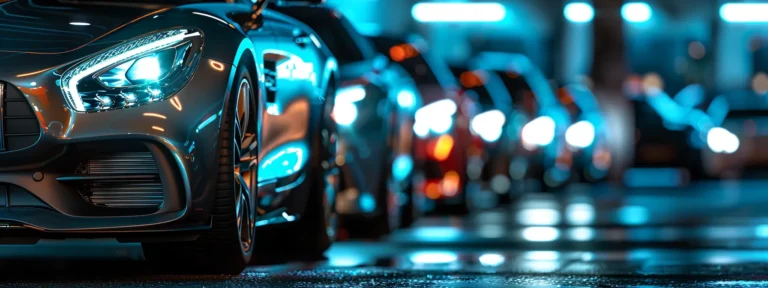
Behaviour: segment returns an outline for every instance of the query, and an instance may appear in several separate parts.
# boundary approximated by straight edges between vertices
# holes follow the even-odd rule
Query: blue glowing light
[[[485,253],[487,254],[482,254],[478,259],[481,265],[487,267],[497,267],[502,265],[505,261],[506,260],[504,256],[500,254],[492,253]]]
[[[344,126],[348,126],[354,123],[358,116],[358,110],[355,104],[348,102],[337,102],[334,107],[333,112],[333,117],[338,124]]]
[[[421,227],[415,229],[414,235],[418,240],[425,241],[449,241],[457,239],[461,236],[461,231],[454,227]]]
[[[413,162],[412,158],[408,155],[400,155],[396,157],[393,163],[392,172],[393,177],[397,181],[402,181],[406,179],[411,173],[413,169]]]
[[[417,110],[415,114],[414,132],[420,137],[424,137],[431,131],[437,134],[443,134],[449,131],[453,124],[453,116],[457,111],[458,107],[454,101],[449,99],[444,99],[429,104]]]
[[[560,235],[559,229],[552,227],[529,227],[522,230],[522,235],[523,239],[533,242],[549,242],[554,241],[558,239]]]
[[[413,92],[412,92],[408,90],[402,90],[398,93],[397,97],[397,101],[398,105],[402,108],[411,108],[415,105],[416,99],[416,97]]]
[[[430,130],[437,134],[444,134],[448,132],[451,128],[453,125],[453,119],[449,117],[447,118],[442,119],[442,121],[432,121]]]
[[[277,179],[293,175],[301,171],[304,167],[308,159],[308,147],[302,142],[293,142],[279,147],[267,153],[258,169],[258,182]]]
[[[556,225],[560,223],[561,219],[561,215],[559,211],[552,208],[529,208],[520,210],[517,214],[517,219],[520,224],[525,225],[532,226],[536,225],[545,226]]]
[[[592,204],[584,203],[575,203],[567,206],[566,211],[566,219],[569,224],[578,225],[588,225],[593,223],[595,218],[595,210]]]
[[[649,219],[649,213],[647,208],[640,206],[624,206],[618,210],[618,219],[622,224],[629,225],[641,225],[647,223]]]
[[[716,127],[709,130],[707,134],[707,143],[709,147],[712,151],[716,153],[720,153],[731,154],[736,152],[740,146],[740,142],[738,137],[734,134],[723,128]]]
[[[576,2],[567,4],[564,9],[564,15],[567,20],[571,22],[578,23],[586,23],[592,21],[594,17],[594,9],[590,4],[581,2]]]
[[[575,227],[577,228],[570,229],[568,234],[571,239],[575,241],[589,241],[593,239],[594,237],[595,232],[593,228],[587,227]]]
[[[162,73],[159,59],[155,56],[150,56],[139,59],[135,62],[132,67],[128,70],[126,74],[129,79],[133,80],[156,81],[158,80]]]
[[[207,118],[201,123],[198,126],[196,130],[196,133],[198,133],[206,127],[215,121],[218,115],[216,114],[214,114]]]
[[[768,225],[764,224],[760,225],[758,225],[755,229],[755,233],[757,237],[762,238],[768,238]]]
[[[631,2],[623,5],[621,10],[621,14],[624,20],[628,22],[637,23],[641,23],[649,21],[653,14],[652,9],[647,3],[641,2]]]
[[[362,100],[366,97],[366,91],[364,87],[360,85],[356,85],[354,86],[346,87],[338,90],[336,96],[336,100],[335,98],[336,103],[353,103],[358,102]]]
[[[419,3],[414,5],[411,12],[414,19],[420,22],[498,22],[502,20],[506,17],[506,8],[502,5],[498,3],[445,3],[435,2],[433,3]]]
[[[494,142],[500,139],[506,119],[505,115],[500,110],[492,110],[490,111],[479,114],[472,119],[470,123],[470,128],[472,132],[480,136],[485,142]]]
[[[594,125],[587,121],[579,121],[568,128],[565,135],[567,143],[574,147],[579,148],[584,148],[588,147],[592,145],[595,139],[595,129]]]
[[[768,3],[726,3],[721,6],[719,13],[721,18],[726,22],[739,23],[759,23],[768,22]]]
[[[266,110],[267,114],[272,115],[280,115],[279,106],[276,104],[278,103],[267,103],[266,106]]]
[[[361,195],[359,198],[359,204],[362,211],[368,213],[374,212],[376,210],[377,204],[375,199],[373,195],[369,193],[361,193]]]
[[[416,264],[447,264],[455,262],[458,260],[458,256],[455,252],[441,251],[436,251],[432,252],[419,252],[415,253],[410,256],[410,261]]]
[[[635,188],[642,187],[678,187],[683,185],[688,173],[686,170],[674,168],[631,168],[624,172],[623,180],[626,186]]]

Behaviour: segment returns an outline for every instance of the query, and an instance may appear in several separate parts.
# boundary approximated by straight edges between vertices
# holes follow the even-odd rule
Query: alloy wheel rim
[[[254,119],[251,119],[252,110],[251,101],[253,97],[251,86],[247,79],[243,79],[239,85],[234,117],[234,143],[233,152],[235,196],[234,196],[237,227],[241,246],[244,252],[248,252],[252,249],[256,218],[256,211],[253,200],[255,196],[253,192],[256,188],[255,182],[256,168],[256,136]]]

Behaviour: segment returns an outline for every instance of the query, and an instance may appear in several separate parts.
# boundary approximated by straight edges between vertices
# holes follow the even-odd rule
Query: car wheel
[[[232,90],[232,95],[224,110],[220,129],[218,171],[215,197],[211,212],[211,229],[202,234],[197,240],[191,242],[171,243],[143,243],[144,257],[149,261],[160,265],[164,268],[179,269],[188,272],[240,274],[250,261],[254,250],[255,224],[256,211],[255,207],[256,187],[255,182],[256,162],[249,151],[256,151],[256,115],[253,104],[255,100],[252,78],[245,66],[241,65],[238,70],[238,80]]]

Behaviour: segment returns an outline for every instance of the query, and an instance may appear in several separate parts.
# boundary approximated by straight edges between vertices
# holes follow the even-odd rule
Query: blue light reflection
[[[302,142],[291,142],[275,149],[262,158],[265,159],[258,168],[258,181],[261,182],[267,180],[279,179],[285,177],[293,175],[302,171],[308,159],[309,154],[307,146]]]

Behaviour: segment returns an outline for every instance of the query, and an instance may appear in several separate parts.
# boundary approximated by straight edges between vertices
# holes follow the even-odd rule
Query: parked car
[[[332,134],[335,126],[328,116],[338,81],[338,65],[318,36],[305,25],[285,15],[264,9],[266,1],[164,1],[28,1],[0,2],[0,25],[6,27],[0,46],[0,170],[3,242],[72,238],[117,238],[118,242],[141,242],[147,261],[188,272],[239,274],[252,259],[276,260],[294,256],[315,259],[329,247],[328,180],[334,167],[324,164],[333,158]],[[284,0],[280,3],[314,2]]]
[[[342,187],[337,199],[336,209],[340,218],[340,238],[376,238],[387,234],[393,230],[409,224],[410,217],[403,218],[403,213],[411,213],[406,201],[412,172],[408,168],[411,157],[411,130],[400,128],[410,126],[414,111],[413,107],[401,107],[398,103],[398,98],[407,96],[414,106],[421,102],[413,83],[401,67],[376,51],[371,42],[357,31],[343,14],[333,8],[325,6],[275,8],[313,27],[338,60],[341,85],[337,93],[333,117],[339,125],[340,146],[336,162],[342,166]]]
[[[590,183],[599,182],[607,178],[613,165],[610,147],[610,137],[606,121],[597,98],[585,84],[569,84],[558,89],[558,99],[571,115],[571,124],[566,131],[565,138],[569,153],[573,154],[572,174],[571,179],[576,182],[586,182]]]
[[[474,111],[473,99],[464,96],[448,65],[430,54],[427,42],[417,35],[411,35],[403,39],[387,37],[375,37],[373,41],[379,51],[401,66],[415,82],[418,93],[411,93],[421,96],[420,106],[414,106],[417,102],[408,100],[410,96],[406,93],[398,96],[399,106],[415,110],[412,130],[415,135],[413,145],[415,178],[413,185],[415,192],[408,203],[414,203],[415,214],[462,214],[467,212],[466,186],[468,182],[466,175],[468,154],[482,152],[482,143],[469,133],[469,117]]]
[[[487,163],[502,169],[496,169],[497,175],[503,175],[505,171],[514,180],[533,180],[524,182],[534,184],[516,188],[537,191],[559,188],[570,181],[573,161],[572,156],[568,151],[565,136],[567,129],[571,124],[571,116],[557,98],[551,84],[536,65],[524,55],[498,52],[483,52],[470,61],[469,68],[474,74],[485,74],[482,84],[489,88],[489,93],[500,94],[492,97],[504,104],[500,106],[511,126],[507,133],[518,144],[501,147],[507,157],[491,157],[497,161],[509,161],[501,164]]]

